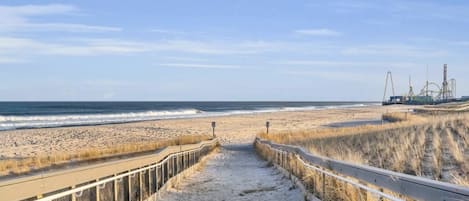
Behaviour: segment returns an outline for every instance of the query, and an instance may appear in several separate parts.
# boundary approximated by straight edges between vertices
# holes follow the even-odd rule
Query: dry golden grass
[[[276,160],[276,153],[265,144],[256,143],[255,146],[257,152],[271,164],[275,163],[285,169],[297,178],[301,180],[302,183],[308,191],[316,197],[322,200],[341,201],[377,201],[386,200],[372,194],[353,185],[329,176],[323,177],[322,173],[304,166],[302,162],[294,154],[287,154],[287,163],[282,163]],[[367,187],[377,190],[382,190],[375,186],[367,185]],[[357,183],[362,183],[354,178],[346,178]],[[397,196],[395,193],[384,191],[388,194]],[[323,182],[324,184],[324,190],[323,187]]]
[[[293,144],[307,148],[312,153],[336,159],[374,166],[395,171],[463,185],[469,185],[469,115],[464,114],[439,116],[419,116],[407,114],[407,119],[404,113],[394,113],[382,117],[393,122],[381,125],[371,125],[342,128],[329,128],[298,132],[285,132],[266,135],[265,133],[259,134],[260,137],[284,144]]]
[[[426,107],[416,109],[416,111],[423,113],[440,114],[456,113],[467,112],[469,111],[469,101],[465,101],[467,102],[459,102],[444,104],[439,105],[425,106]]]
[[[114,146],[105,148],[94,148],[86,149],[76,153],[58,153],[46,156],[40,156],[15,160],[15,159],[0,160],[0,175],[19,174],[26,173],[35,170],[47,168],[58,165],[61,165],[73,162],[78,162],[98,160],[102,160],[108,158],[130,154],[135,154],[154,150],[169,146],[176,145],[191,144],[206,140],[211,139],[211,136],[201,135],[196,136],[182,136],[175,138],[150,142],[144,142],[124,144]]]
[[[330,137],[334,137],[360,134],[378,132],[387,130],[392,129],[396,129],[416,125],[428,123],[430,119],[419,116],[411,114],[399,113],[388,113],[383,115],[383,120],[391,122],[392,123],[384,123],[381,125],[363,125],[352,127],[326,128],[322,128],[302,131],[292,132],[287,132],[269,133],[268,135],[265,133],[260,133],[257,135],[261,138],[271,140],[275,142],[284,143],[288,143],[300,141],[306,141],[315,139],[319,138]]]

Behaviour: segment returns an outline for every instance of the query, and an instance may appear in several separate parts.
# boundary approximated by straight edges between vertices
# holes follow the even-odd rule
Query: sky
[[[392,71],[397,95],[408,93],[409,77],[417,94],[425,83],[426,77],[439,85],[442,81],[442,64],[448,64],[449,77],[457,80],[457,96],[469,95],[469,46],[469,1],[437,1],[341,1],[333,0],[323,1],[231,0],[221,1],[211,0],[186,1],[176,0],[166,1],[144,0],[137,1],[85,0],[76,1],[20,0],[1,0],[0,5],[0,101],[381,101],[383,97],[386,72]]]

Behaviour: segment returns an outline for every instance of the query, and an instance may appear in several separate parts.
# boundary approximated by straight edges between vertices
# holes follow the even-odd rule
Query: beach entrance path
[[[250,200],[261,201],[284,200],[294,201],[299,200],[304,200],[302,192],[293,186],[292,182],[272,166],[269,166],[267,162],[258,157],[250,143],[245,145],[226,145],[221,147],[220,151],[209,157],[203,168],[192,175],[182,180],[178,186],[170,189],[161,198],[166,201],[224,201],[233,201]]]

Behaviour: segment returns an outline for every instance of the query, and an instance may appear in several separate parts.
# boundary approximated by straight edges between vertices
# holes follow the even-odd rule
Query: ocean
[[[222,116],[240,114],[246,114],[283,111],[314,110],[332,108],[357,107],[362,107],[370,105],[378,105],[381,103],[369,102],[0,102],[0,130],[7,130],[37,128],[89,125],[94,125],[118,123],[154,120],[184,118],[195,118],[215,116]]]

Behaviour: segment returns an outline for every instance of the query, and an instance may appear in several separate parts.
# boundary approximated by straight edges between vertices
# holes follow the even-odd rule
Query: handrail
[[[316,156],[306,151],[302,148],[297,146],[280,144],[273,143],[273,142],[256,138],[256,142],[259,143],[268,145],[274,148],[299,155],[303,160],[314,165],[322,167],[344,175],[352,177],[376,186],[387,189],[399,194],[407,196],[414,199],[432,201],[469,200],[469,188],[462,187],[454,184],[446,183],[429,179],[395,172],[378,168],[362,165],[353,164],[320,156]]]
[[[344,182],[356,187],[360,189],[362,189],[376,195],[380,198],[386,198],[386,200],[395,201],[403,201],[402,199],[396,198],[380,191],[367,186],[360,183],[344,177],[333,173],[334,172],[327,171],[323,168],[319,168],[310,164],[306,161],[303,160],[299,155],[295,155],[296,158],[305,166],[320,173]],[[277,149],[271,147],[271,149],[272,149],[284,154],[288,152]]]
[[[218,143],[218,139],[213,139],[208,141],[204,141],[196,144],[192,144],[176,146],[169,146],[154,153],[141,156],[100,163],[86,166],[81,166],[69,169],[56,171],[30,176],[24,176],[17,178],[0,181],[0,198],[10,200],[21,200],[26,199],[40,195],[95,180],[94,186],[104,184],[109,178],[97,181],[96,180],[110,176],[113,178],[118,179],[149,169],[154,168],[159,164],[166,162],[170,157],[175,156],[196,150],[200,150],[208,146],[213,146]],[[78,188],[72,188],[73,191]],[[80,188],[87,186],[87,185],[79,187]],[[76,192],[80,192],[78,189]]]

